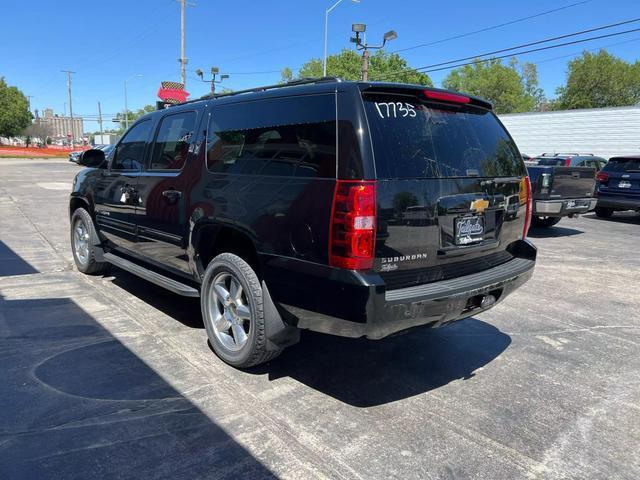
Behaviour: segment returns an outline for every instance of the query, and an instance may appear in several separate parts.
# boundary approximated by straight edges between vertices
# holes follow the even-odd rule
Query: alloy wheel
[[[226,272],[221,272],[214,278],[210,295],[212,296],[209,308],[215,336],[224,347],[231,351],[240,351],[248,341],[251,330],[252,314],[247,297],[239,281],[233,274]]]

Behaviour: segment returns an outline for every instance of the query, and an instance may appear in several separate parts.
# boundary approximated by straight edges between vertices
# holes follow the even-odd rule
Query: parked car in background
[[[543,154],[532,159],[537,165],[576,167],[590,167],[595,168],[597,172],[602,169],[607,162],[607,160],[601,157],[596,156],[592,154],[583,154],[573,153],[567,154],[555,153],[553,154]]]
[[[537,249],[526,239],[531,213],[530,181],[518,149],[486,101],[461,94],[414,85],[342,81],[326,78],[210,96],[150,113],[136,120],[109,155],[97,150],[86,151],[81,161],[88,167],[77,174],[69,203],[71,247],[78,270],[98,274],[108,262],[181,295],[200,297],[204,324],[213,350],[227,363],[241,368],[265,362],[299,339],[300,328],[341,336],[377,339],[418,326],[435,327],[488,310],[526,282],[533,273]]]
[[[595,211],[596,215],[603,218],[609,218],[615,211],[633,210],[640,211],[640,156],[612,157],[607,164],[597,175],[597,203]]]
[[[85,150],[79,150],[77,151],[73,151],[69,153],[68,158],[69,161],[74,163],[78,163],[78,160],[80,156],[84,151]]]
[[[566,166],[566,163],[578,157],[557,158],[553,157],[538,157],[541,161],[536,165],[527,165],[532,187],[533,201],[533,210],[532,227],[550,227],[558,223],[562,217],[570,217],[593,210],[597,204],[594,196],[596,169],[592,166]],[[583,164],[584,160],[580,160],[576,163]]]

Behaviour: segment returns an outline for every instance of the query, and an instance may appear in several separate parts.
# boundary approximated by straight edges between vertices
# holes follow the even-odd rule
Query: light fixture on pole
[[[397,38],[397,33],[393,30],[386,32],[383,36],[383,41],[381,45],[368,45],[365,39],[361,38],[360,35],[366,32],[366,24],[352,24],[352,30],[355,34],[355,37],[351,37],[350,41],[356,44],[356,50],[363,50],[362,61],[362,81],[368,81],[369,57],[369,49],[380,49],[384,47],[388,41],[391,41]]]
[[[339,5],[343,0],[337,0],[331,7],[325,10],[324,35],[324,45],[323,68],[323,76],[326,77],[327,73],[327,60],[328,38],[328,19],[329,13]],[[361,0],[350,0],[354,3],[359,3]]]
[[[125,131],[126,129],[127,131],[129,122],[128,121],[128,108],[127,89],[127,85],[128,81],[134,78],[144,76],[141,74],[136,74],[124,80],[124,91],[125,109],[124,113],[125,119]]]
[[[220,80],[217,80],[216,77],[219,73],[219,67],[212,66],[210,71],[212,76],[211,80],[204,80],[204,73],[200,68],[195,71],[196,74],[203,82],[211,84],[211,93],[215,93],[215,84],[222,83],[223,80],[229,78],[229,74],[224,74],[220,75]]]

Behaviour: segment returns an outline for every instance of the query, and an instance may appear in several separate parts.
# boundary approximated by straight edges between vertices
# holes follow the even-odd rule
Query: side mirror
[[[91,149],[85,151],[81,153],[78,159],[78,164],[86,167],[99,168],[105,166],[106,162],[105,155],[103,151],[98,149]]]

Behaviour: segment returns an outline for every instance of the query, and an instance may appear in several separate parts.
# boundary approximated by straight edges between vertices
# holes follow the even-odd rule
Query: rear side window
[[[210,172],[255,175],[313,177],[335,178],[336,166],[336,116],[335,95],[329,94],[272,99],[218,106],[212,110],[207,132],[207,148],[206,163]]]
[[[563,166],[567,163],[566,162],[564,158],[542,158],[538,160],[538,165],[545,166]]]
[[[604,166],[603,171],[614,172],[640,172],[640,158],[613,158]]]
[[[423,103],[415,97],[377,94],[363,96],[371,133],[375,157],[377,178],[438,178],[479,176],[483,177],[502,176],[519,176],[525,174],[524,163],[514,143],[493,114],[486,110],[478,108]]]
[[[118,170],[141,170],[144,163],[144,156],[146,143],[150,136],[151,124],[151,120],[144,120],[132,127],[125,135],[116,148],[114,158],[112,162],[111,168]]]
[[[152,157],[150,164],[150,170],[181,170],[187,158],[189,151],[189,147],[194,133],[196,118],[196,112],[190,111],[166,116],[162,119],[154,145]]]

